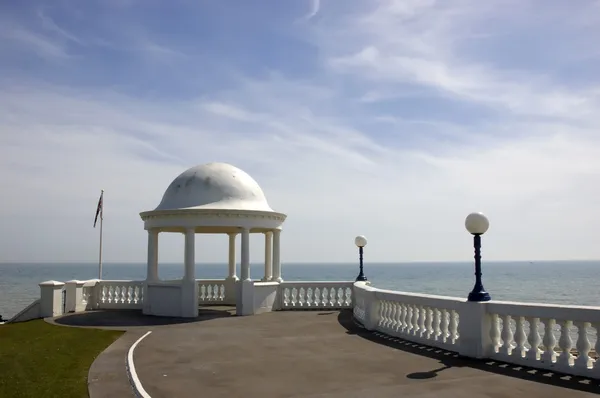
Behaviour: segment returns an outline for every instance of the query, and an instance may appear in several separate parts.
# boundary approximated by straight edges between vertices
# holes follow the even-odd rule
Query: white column
[[[280,247],[280,236],[281,230],[274,230],[273,233],[273,272],[272,281],[283,282],[281,275]]]
[[[270,281],[272,278],[272,238],[273,234],[270,231],[265,233],[265,249],[264,272],[264,276],[262,281]]]
[[[147,256],[147,281],[157,281],[158,279],[158,239],[159,230],[152,229],[148,231],[148,242],[147,246],[148,251]]]
[[[184,280],[189,281],[195,281],[195,231],[192,227],[185,230],[185,255],[184,259],[185,269]]]
[[[250,259],[249,252],[250,247],[249,237],[250,231],[246,228],[242,229],[241,246],[241,279],[244,281],[251,281],[250,272]]]
[[[198,285],[195,279],[195,232],[194,228],[187,228],[185,231],[185,253],[184,260],[185,268],[184,277],[181,284],[181,306],[178,316],[193,318],[198,316]]]
[[[226,279],[234,280],[238,281],[238,277],[236,275],[236,251],[235,244],[237,233],[229,233],[229,249],[228,278]]]

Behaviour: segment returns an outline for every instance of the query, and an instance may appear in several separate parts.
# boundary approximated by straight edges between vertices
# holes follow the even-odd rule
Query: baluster
[[[127,289],[127,303],[130,304],[133,302],[133,286],[128,286]]]
[[[106,286],[102,286],[101,291],[101,301],[102,303],[106,303],[108,298],[107,297],[107,288]]]
[[[387,321],[387,317],[386,317],[388,306],[388,301],[386,300],[382,300],[380,305],[379,318],[379,325],[378,325],[381,329],[385,329]]]
[[[144,291],[145,290],[141,287],[139,287],[139,293],[140,301],[142,304],[145,298]]]
[[[391,302],[390,315],[390,320],[388,324],[388,328],[392,330],[392,331],[395,330],[396,326],[397,303],[393,301]]]
[[[593,326],[596,332],[596,340],[595,344],[594,349],[596,355],[596,359],[594,360],[593,367],[593,372],[594,378],[600,379],[600,322],[594,322]]]
[[[456,311],[454,310],[450,310],[449,313],[450,320],[449,321],[449,328],[450,338],[451,344],[456,344],[456,343],[458,339],[458,315]]]
[[[115,288],[111,285],[109,288],[108,295],[108,302],[110,303],[114,303]]]
[[[322,306],[321,297],[321,291],[319,287],[316,287],[314,293],[314,302],[315,306],[320,307]]]
[[[426,326],[425,324],[426,330],[426,337],[429,341],[431,338],[434,333],[433,326],[433,313],[435,312],[435,308],[426,307]]]
[[[413,336],[417,336],[419,331],[419,322],[420,310],[420,306],[414,305],[412,305],[413,310],[413,314],[412,325],[413,326],[411,335]]]
[[[540,318],[534,317],[528,317],[529,327],[529,332],[528,341],[531,347],[527,353],[526,358],[532,361],[536,361],[540,360],[541,354],[542,351],[539,348],[541,342],[541,338],[539,332]]]
[[[201,301],[206,301],[207,297],[207,289],[206,285],[202,284],[200,288],[200,297]]]
[[[446,310],[447,309],[442,309],[441,331],[442,337],[441,341],[445,343],[448,341],[449,331],[449,317],[451,316],[450,311]]]
[[[383,327],[388,330],[391,323],[391,318],[390,316],[392,311],[393,303],[392,301],[386,300],[385,314],[384,317],[385,321]]]
[[[412,323],[413,315],[413,306],[410,304],[405,304],[406,306],[407,312],[406,319],[407,327],[405,332],[408,336],[412,334],[413,326],[413,321]]]
[[[542,362],[545,362],[550,365],[556,361],[556,351],[555,353],[556,339],[554,333],[554,327],[556,323],[555,319],[544,319],[543,321],[545,325],[545,332],[543,340],[544,350],[542,357]]]
[[[527,351],[525,344],[527,340],[526,339],[526,335],[524,331],[524,325],[525,317],[519,316],[515,318],[516,325],[516,329],[515,333],[514,338],[516,345],[515,349],[513,351],[513,355],[516,355],[519,359],[524,358]]]
[[[402,320],[403,307],[401,302],[395,302],[396,310],[395,321],[395,326],[394,326],[396,334],[401,334],[402,328],[403,327]]]
[[[329,294],[328,296],[329,291],[328,288],[323,288],[322,293],[322,299],[323,307],[328,307],[329,305]]]
[[[284,287],[283,299],[284,307],[289,307],[290,305],[290,289],[286,287],[285,289]]]
[[[120,304],[122,304],[124,300],[123,299],[123,287],[117,285],[115,288],[115,303]]]
[[[578,336],[576,346],[578,355],[574,362],[574,366],[580,369],[586,370],[592,367],[592,361],[589,355],[590,349],[591,351],[591,346],[588,335],[588,331],[592,324],[588,322],[580,322],[575,323],[578,329]]]
[[[511,355],[512,351],[513,333],[510,326],[511,316],[509,315],[503,315],[502,318],[503,323],[502,328],[501,336],[503,343],[499,351],[503,355],[507,356]]]
[[[333,287],[331,288],[330,289],[329,295],[330,299],[330,307],[336,307],[337,299],[337,290]]]
[[[223,283],[220,287],[220,295],[219,297],[220,301],[224,301],[226,296],[225,287],[225,286]]]
[[[425,324],[427,313],[427,307],[423,306],[420,306],[420,310],[419,327],[419,337],[421,338],[425,335],[426,331],[425,328]]]
[[[378,321],[378,328],[383,328],[385,324],[385,314],[387,302],[385,300],[381,300],[378,312],[379,312]]]
[[[330,303],[330,307],[335,307],[336,299],[336,291],[334,287],[330,288],[329,293]]]
[[[306,305],[307,307],[311,307],[313,303],[313,292],[312,288],[308,287],[306,291]]]
[[[133,295],[134,299],[134,303],[137,304],[140,302],[140,288],[137,286],[135,286]]]
[[[500,345],[500,332],[499,319],[498,314],[492,314],[491,316],[491,320],[490,339],[491,337],[492,347],[493,353],[498,353]]]
[[[294,287],[291,292],[291,304],[294,308],[295,307],[298,305],[298,289]]]
[[[337,294],[338,292],[338,299],[337,304],[340,308],[343,304],[343,297],[344,293],[342,288],[338,288]]]
[[[344,305],[347,307],[353,306],[352,305],[352,298],[353,300],[352,293],[352,289],[348,288],[346,288],[345,291],[345,301]]]
[[[403,303],[401,303],[401,313],[400,317],[401,327],[400,333],[405,333],[408,327],[407,319],[408,311],[407,305]]]
[[[114,304],[118,304],[119,302],[119,296],[120,290],[118,284],[117,287],[116,285],[112,291],[112,301]]]
[[[559,348],[562,350],[557,360],[557,364],[567,367],[571,366],[573,361],[573,357],[571,351],[573,345],[569,330],[572,325],[572,321],[564,320],[561,324],[561,333],[559,341]]]
[[[436,341],[440,341],[441,333],[440,322],[441,324],[441,310],[437,309],[438,308],[433,308],[433,340]]]

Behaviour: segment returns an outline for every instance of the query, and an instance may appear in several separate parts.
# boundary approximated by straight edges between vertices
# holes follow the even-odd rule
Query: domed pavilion
[[[235,287],[235,302],[238,314],[245,315],[253,312],[254,284],[250,274],[250,233],[260,233],[265,235],[265,274],[261,281],[278,283],[282,281],[280,257],[280,232],[287,215],[275,211],[271,208],[259,184],[249,174],[227,163],[210,163],[190,168],[178,176],[167,188],[159,205],[153,210],[139,213],[148,232],[148,251],[147,274],[144,298],[144,313],[152,315],[194,317],[198,316],[198,284],[195,278],[196,255],[195,250],[195,234],[227,234],[229,238],[228,282]],[[185,237],[184,278],[176,281],[161,281],[158,277],[158,250],[160,233],[183,233]],[[236,236],[241,233],[241,281],[236,277]]]

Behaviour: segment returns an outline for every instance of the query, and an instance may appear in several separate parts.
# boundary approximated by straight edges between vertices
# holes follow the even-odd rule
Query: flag
[[[94,228],[95,228],[99,214],[101,219],[102,219],[103,215],[103,191],[102,191],[99,199],[95,216],[94,224]]]

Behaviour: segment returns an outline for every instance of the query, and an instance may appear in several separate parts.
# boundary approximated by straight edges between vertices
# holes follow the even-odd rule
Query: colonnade
[[[240,276],[242,281],[251,281],[250,268],[250,244],[249,240],[250,230],[245,228],[238,232],[228,233],[229,239],[228,272],[227,279],[239,280],[236,274],[236,236],[241,233],[241,274]],[[264,232],[265,242],[264,276],[261,281],[271,281],[282,282],[281,272],[280,249],[280,238],[281,230],[276,229],[270,231]],[[189,282],[195,281],[195,232],[194,228],[189,228],[184,231],[185,239],[184,272],[183,282]],[[159,230],[151,228],[148,232],[147,280],[148,281],[158,281],[158,246]]]

